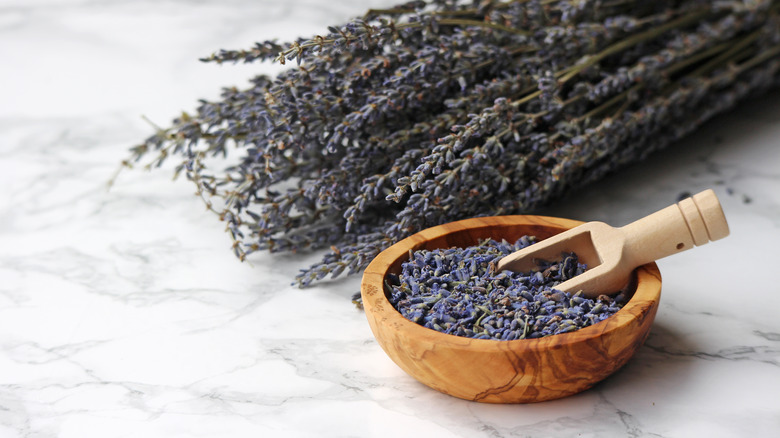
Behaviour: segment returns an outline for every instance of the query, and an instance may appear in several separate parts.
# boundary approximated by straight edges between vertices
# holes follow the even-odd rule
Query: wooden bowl
[[[542,338],[507,341],[472,339],[438,332],[405,319],[389,302],[384,292],[384,278],[389,273],[400,273],[401,263],[407,260],[410,250],[473,246],[485,238],[504,239],[513,242],[525,234],[543,239],[581,224],[579,221],[541,216],[501,216],[469,219],[429,228],[398,242],[378,255],[365,270],[361,285],[363,304],[369,324],[379,344],[396,364],[419,381],[441,392],[464,399],[492,403],[529,403],[565,397],[587,389],[608,376],[626,363],[646,339],[659,304],[661,287],[661,275],[654,262],[636,269],[634,294],[624,308],[606,320],[576,331]]]

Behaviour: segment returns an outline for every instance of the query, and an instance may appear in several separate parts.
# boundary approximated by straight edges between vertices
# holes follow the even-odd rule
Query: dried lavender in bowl
[[[431,329],[448,334],[479,339],[509,340],[537,338],[577,330],[604,320],[618,311],[625,304],[626,296],[622,293],[613,299],[605,294],[594,300],[556,290],[554,286],[585,271],[586,266],[578,262],[576,254],[564,254],[560,261],[543,262],[535,272],[519,273],[509,271],[495,272],[495,265],[500,258],[533,243],[533,238],[526,235],[513,244],[489,239],[473,247],[415,251],[410,254],[410,259],[402,264],[402,270],[399,276],[391,275],[386,287],[390,302],[405,318]]]
[[[485,0],[479,1],[435,0],[409,2],[392,8],[376,10],[320,35],[288,43],[262,42],[247,50],[221,51],[205,59],[209,62],[297,61],[296,65],[274,77],[257,76],[246,89],[225,88],[220,101],[202,101],[195,114],[186,113],[133,149],[128,165],[152,153],[151,167],[173,157],[179,161],[176,170],[193,182],[208,208],[225,221],[238,258],[264,249],[272,252],[330,248],[320,263],[302,271],[296,279],[301,286],[328,276],[360,272],[382,249],[423,228],[468,217],[523,213],[666,146],[747,97],[780,82],[780,0],[708,1]]]

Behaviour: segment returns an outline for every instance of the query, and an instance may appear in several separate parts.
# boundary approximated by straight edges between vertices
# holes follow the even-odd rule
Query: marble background
[[[777,280],[780,239],[780,91],[769,93],[708,124],[694,136],[546,209],[542,213],[622,225],[674,202],[679,194],[712,187],[720,196],[733,233],[728,239],[658,262],[664,277],[664,296],[649,341],[626,367],[593,389],[567,399],[532,405],[486,405],[450,398],[415,382],[391,362],[376,344],[363,315],[348,300],[359,289],[357,276],[301,290],[289,285],[298,268],[314,262],[319,254],[273,257],[263,254],[242,265],[232,255],[222,225],[204,209],[187,181],[171,182],[171,170],[123,172],[110,192],[105,187],[130,147],[153,132],[141,116],[164,125],[181,110],[193,110],[198,98],[217,98],[221,85],[243,85],[255,73],[275,69],[266,65],[216,66],[197,61],[218,48],[245,48],[255,41],[276,36],[284,39],[313,34],[384,1],[262,1],[170,0],[164,1],[2,0],[0,8],[0,437],[359,436],[584,436],[679,437],[778,436],[780,432],[780,291]]]

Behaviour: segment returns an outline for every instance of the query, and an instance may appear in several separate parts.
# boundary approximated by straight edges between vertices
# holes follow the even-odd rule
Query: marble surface
[[[170,1],[6,0],[0,2],[0,349],[0,437],[369,436],[502,437],[516,436],[715,437],[780,435],[780,305],[777,260],[780,239],[780,91],[772,92],[714,120],[692,137],[541,212],[620,225],[674,202],[679,194],[713,187],[721,199],[733,232],[729,238],[659,262],[664,278],[664,295],[650,338],[626,367],[591,390],[566,399],[531,405],[486,405],[451,398],[415,382],[389,360],[374,341],[363,314],[349,303],[360,279],[352,277],[301,290],[289,285],[298,268],[317,260],[318,254],[273,257],[263,254],[242,265],[232,256],[224,229],[201,205],[187,181],[171,182],[171,170],[123,172],[111,192],[105,187],[129,147],[153,132],[141,115],[163,125],[180,111],[193,109],[198,98],[216,98],[222,85],[243,85],[251,75],[274,67],[205,65],[197,60],[219,48],[244,48],[259,39],[308,35],[386,1]]]

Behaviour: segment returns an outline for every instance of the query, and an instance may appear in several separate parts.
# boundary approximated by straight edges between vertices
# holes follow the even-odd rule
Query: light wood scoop
[[[714,192],[709,189],[620,228],[614,228],[602,222],[589,222],[546,239],[502,258],[496,266],[499,271],[503,269],[520,272],[528,272],[537,268],[537,260],[557,260],[565,252],[575,252],[581,262],[587,264],[588,268],[585,272],[556,286],[560,290],[572,293],[582,291],[583,296],[593,298],[601,294],[618,291],[628,283],[632,271],[639,266],[725,237],[729,234],[729,228],[720,204]]]

